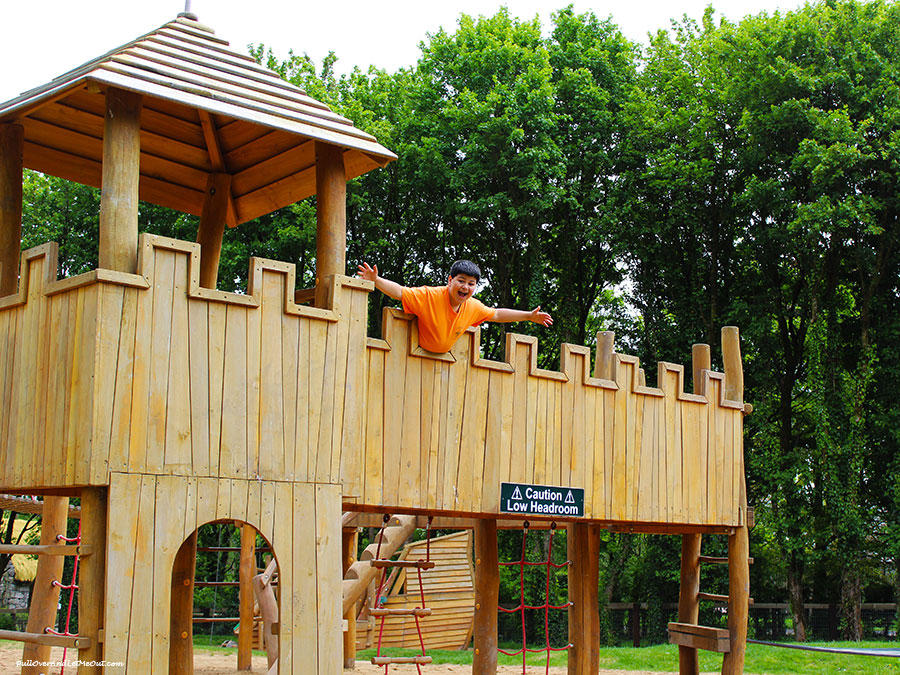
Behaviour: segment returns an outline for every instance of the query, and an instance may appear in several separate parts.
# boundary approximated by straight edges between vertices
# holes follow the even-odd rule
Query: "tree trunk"
[[[841,636],[843,640],[856,641],[861,641],[863,636],[861,614],[861,583],[859,571],[856,565],[851,562],[842,570],[841,585]]]
[[[795,632],[795,639],[800,642],[805,642],[807,638],[807,634],[806,615],[804,605],[802,582],[803,564],[795,552],[791,552],[787,571],[788,579],[788,583],[789,599]]]

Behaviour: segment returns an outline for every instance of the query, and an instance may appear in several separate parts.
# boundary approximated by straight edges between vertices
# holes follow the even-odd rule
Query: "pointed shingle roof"
[[[92,186],[100,187],[106,87],[115,87],[144,95],[141,122],[140,199],[199,216],[209,174],[225,172],[232,175],[232,202],[227,219],[232,227],[315,194],[315,140],[343,147],[347,180],[392,161],[396,156],[351,122],[247,56],[231,49],[228,42],[215,36],[214,31],[190,18],[181,17],[0,106],[0,121],[21,124],[25,131],[24,166]]]

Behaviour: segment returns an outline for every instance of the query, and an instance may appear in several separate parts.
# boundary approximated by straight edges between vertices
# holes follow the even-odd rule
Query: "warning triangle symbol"
[[[575,500],[573,494],[571,490],[569,490],[567,495],[565,499],[565,503],[567,504],[571,504],[575,503]]]
[[[519,487],[517,486],[514,491],[512,498],[514,500],[522,500],[522,496]]]

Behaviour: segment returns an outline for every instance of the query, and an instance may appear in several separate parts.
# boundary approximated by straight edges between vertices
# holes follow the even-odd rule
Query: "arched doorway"
[[[268,566],[269,578],[277,567],[274,550],[264,536],[251,524],[233,520],[218,520],[200,526],[181,545],[175,556],[172,570],[169,657],[169,673],[180,675],[194,673],[194,646],[225,646],[234,651],[223,656],[230,661],[222,670],[257,670],[268,665],[266,657],[252,656],[251,649],[276,654],[278,637],[267,633],[253,592],[253,578],[262,575]],[[277,578],[274,585],[275,618],[277,622]],[[277,665],[269,672],[277,673]]]

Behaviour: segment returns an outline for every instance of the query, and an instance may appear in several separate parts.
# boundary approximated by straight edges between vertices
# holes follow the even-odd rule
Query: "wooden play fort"
[[[598,672],[598,554],[600,529],[681,535],[683,543],[679,623],[670,625],[670,640],[680,646],[681,673],[697,673],[697,648],[724,652],[723,673],[743,672],[748,600],[748,518],[742,447],[742,373],[737,330],[723,329],[723,374],[711,371],[709,347],[697,345],[691,368],[661,362],[656,386],[649,386],[636,358],[615,353],[612,334],[600,334],[595,348],[563,344],[559,371],[538,369],[536,339],[510,333],[501,362],[482,358],[478,331],[470,330],[444,355],[419,348],[415,320],[395,309],[385,310],[381,339],[367,337],[369,282],[346,276],[345,182],[396,158],[374,138],[238,51],[188,14],[0,106],[0,493],[43,496],[44,519],[38,576],[28,631],[0,634],[26,643],[26,656],[45,658],[51,643],[77,650],[81,671],[148,673],[191,673],[193,586],[198,526],[225,521],[242,526],[251,547],[258,531],[271,547],[276,563],[255,579],[275,673],[337,675],[364,638],[356,619],[376,571],[391,564],[407,576],[385,608],[407,617],[422,609],[409,596],[420,550],[388,564],[416,527],[469,529],[475,546],[468,587],[454,587],[464,601],[431,607],[433,621],[448,610],[447,626],[473,621],[474,674],[497,671],[498,521],[510,521],[510,498],[501,499],[501,484],[584,489],[582,512],[552,515],[524,506],[516,518],[569,528],[569,673]],[[99,267],[79,276],[59,279],[56,243],[21,250],[23,167],[101,188]],[[297,289],[293,264],[253,257],[245,295],[215,289],[223,231],[314,194],[318,211],[316,288]],[[200,216],[196,243],[137,233],[139,199]],[[65,555],[79,555],[78,635],[51,635],[61,563]],[[700,593],[700,563],[727,563],[731,589],[726,597]],[[377,551],[356,557],[355,527],[390,514]],[[697,626],[700,599],[727,602],[728,629]],[[705,558],[699,549],[704,532],[729,535],[728,558]],[[69,497],[80,497],[81,543],[63,542]],[[456,539],[433,541],[434,556]],[[404,632],[405,618],[394,621],[393,636]]]

